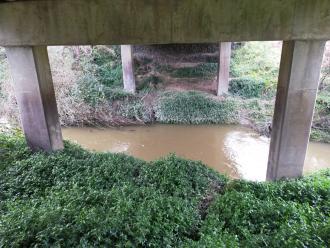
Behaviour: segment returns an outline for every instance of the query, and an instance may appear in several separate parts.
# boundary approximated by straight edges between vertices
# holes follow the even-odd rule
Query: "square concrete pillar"
[[[63,144],[61,131],[52,79],[46,46],[36,46],[34,47],[6,47],[6,53],[8,57],[14,83],[14,88],[19,109],[21,121],[27,142],[31,149],[35,151],[41,150],[49,152],[61,149],[63,148]]]
[[[122,66],[123,76],[124,90],[127,92],[131,93],[135,93],[136,91],[136,86],[134,74],[133,52],[133,47],[130,45],[121,45],[121,52]]]
[[[276,99],[271,138],[269,157],[267,172],[267,180],[277,180],[283,178],[290,178],[302,176],[303,169],[310,133],[316,97],[325,43],[325,41],[285,41],[283,44],[282,53]]]
[[[231,42],[221,42],[219,45],[219,52],[218,73],[218,81],[217,94],[218,96],[229,93],[228,92],[229,86],[229,75],[230,69],[231,49]]]

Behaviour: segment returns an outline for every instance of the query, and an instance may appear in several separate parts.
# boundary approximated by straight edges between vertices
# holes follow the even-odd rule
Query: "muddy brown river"
[[[228,175],[233,178],[242,178],[250,180],[263,181],[266,173],[269,144],[269,138],[262,137],[249,129],[240,126],[224,125],[201,125],[195,126],[191,125],[187,126],[183,125],[158,125],[99,129],[97,128],[67,128],[63,129],[63,138],[73,141],[90,150],[106,152],[124,153],[139,158],[150,161],[157,159],[172,153],[185,158],[194,160],[198,160],[220,172]],[[304,174],[330,167],[330,144],[316,143],[310,142],[305,163]]]

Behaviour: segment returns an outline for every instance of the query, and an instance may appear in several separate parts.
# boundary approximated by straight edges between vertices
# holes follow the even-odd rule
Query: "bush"
[[[325,115],[330,115],[330,91],[329,91],[323,90],[325,91],[322,91],[318,94],[316,102],[316,110],[322,114]]]
[[[93,106],[100,102],[107,101],[113,101],[118,94],[118,89],[122,89],[123,82],[122,77],[122,70],[119,50],[115,45],[111,48],[103,46],[97,46],[92,48],[91,55],[86,55],[81,63],[82,67],[82,74],[77,85],[77,89],[78,97],[82,98],[86,102],[92,104]]]
[[[310,136],[310,140],[318,142],[330,143],[330,132],[329,128],[325,129],[325,130],[314,128],[312,128]]]
[[[319,213],[319,209],[315,209],[305,204],[299,204],[294,202],[278,200],[273,197],[271,201],[257,199],[253,193],[237,192],[233,191],[227,193],[220,197],[218,197],[212,206],[202,229],[206,234],[210,233],[214,230],[220,229],[219,233],[229,233],[233,238],[237,237],[241,247],[322,247],[326,245],[326,238],[325,233],[327,224],[323,221],[326,215]]]
[[[316,105],[313,120],[313,128],[311,134],[311,140],[322,142],[330,143],[330,92],[326,90],[322,90],[318,95],[316,101]]]
[[[264,81],[258,81],[254,79],[250,78],[236,78],[238,79],[233,79],[230,81],[229,88],[229,92],[235,95],[241,96],[246,98],[261,97],[265,91],[266,90],[266,86]]]
[[[274,95],[278,77],[281,49],[280,45],[276,45],[276,43],[270,42],[248,42],[233,52],[231,63],[231,73],[234,80],[231,81],[236,85],[231,89],[235,93],[247,97],[258,97],[267,92],[266,96],[272,96]],[[242,94],[238,91],[242,89]]]
[[[214,237],[215,241],[223,239],[228,243],[228,238],[232,242],[240,242],[232,247],[326,247],[329,241],[329,227],[330,196],[329,192],[330,186],[330,170],[301,179],[295,180],[282,181],[275,183],[259,183],[240,181],[235,181],[230,184],[224,194],[217,197],[210,208],[206,219],[201,228],[201,235],[202,239],[198,242],[204,243],[206,239],[217,235],[218,238]],[[211,245],[207,247],[216,247],[215,242]]]
[[[115,101],[128,99],[135,98],[133,94],[126,92],[120,88],[113,88],[100,84],[93,75],[84,77],[84,80],[79,82],[77,86],[73,91],[73,95],[69,97],[75,97],[80,98],[84,101],[92,106],[96,106],[97,104],[106,102],[111,103]]]
[[[303,178],[273,183],[257,183],[241,181],[230,181],[198,162],[181,159],[173,155],[154,162],[145,162],[122,154],[92,153],[66,142],[64,150],[51,154],[31,153],[22,138],[0,135],[0,247],[96,247],[234,247],[325,247],[329,243],[330,183],[330,170]],[[201,207],[205,200],[209,201],[209,207],[206,211],[206,217],[201,214]]]
[[[205,94],[192,91],[186,92],[166,92],[160,97],[155,110],[155,114],[158,121],[165,123],[199,124],[216,123],[216,124],[223,123],[228,124],[237,122],[238,116],[238,111],[237,106],[234,100],[228,99],[220,101],[210,98]]]
[[[90,153],[74,145],[65,143],[65,150],[49,155],[29,152],[23,139],[0,135],[0,240],[2,247],[69,246],[158,247],[263,247],[325,247],[329,239],[330,186],[330,170],[301,179],[282,181],[275,183],[257,183],[241,181],[230,181],[199,163],[171,156],[157,161],[148,163],[125,155],[104,153]],[[201,201],[210,198],[210,192],[214,200],[207,211],[206,217],[202,218],[200,210]],[[217,187],[221,191],[213,191]]]
[[[86,62],[87,62],[86,66],[88,67],[91,66],[95,76],[97,77],[98,81],[102,84],[110,87],[119,86],[119,87],[123,85],[121,58],[119,46],[105,47],[107,46],[97,46],[92,49],[92,53]]]
[[[1,150],[0,183],[0,242],[4,247],[23,246],[71,246],[162,247],[179,245],[184,237],[188,236],[196,229],[201,221],[198,210],[198,203],[211,183],[222,185],[226,182],[225,178],[217,174],[199,163],[180,159],[173,156],[154,162],[149,163],[119,154],[100,154],[90,153],[67,143],[64,151],[49,155],[41,153],[34,154],[27,152],[23,141],[1,136],[1,142],[11,149]],[[22,151],[18,155],[17,150]]]

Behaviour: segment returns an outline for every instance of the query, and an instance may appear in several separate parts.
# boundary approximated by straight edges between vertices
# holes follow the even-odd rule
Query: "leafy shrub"
[[[130,93],[124,91],[123,89],[119,88],[112,88],[101,84],[97,81],[95,77],[91,76],[86,76],[83,81],[80,82],[77,86],[75,93],[72,97],[75,97],[82,98],[84,101],[92,106],[94,106],[100,103],[108,102],[111,103],[118,100],[123,100],[131,98],[134,98],[134,95]]]
[[[232,82],[237,85],[231,88],[234,93],[246,97],[259,97],[262,93],[266,93],[272,96],[274,95],[278,77],[281,48],[279,45],[275,46],[274,42],[248,42],[233,52],[231,63],[231,73],[233,78]],[[238,91],[242,89],[242,94]]]
[[[12,149],[1,150],[0,183],[0,242],[4,247],[23,246],[104,246],[130,247],[135,246],[162,247],[179,245],[184,237],[189,235],[192,231],[197,229],[201,220],[198,211],[198,203],[211,184],[225,185],[226,179],[197,162],[180,159],[173,156],[154,162],[149,163],[119,154],[102,154],[90,153],[70,144],[66,143],[64,151],[49,155],[41,153],[34,154],[26,153],[26,148],[23,141],[1,136],[1,142]],[[22,150],[20,155],[16,155],[17,150]],[[7,154],[13,152],[13,156]]]
[[[311,134],[311,140],[323,142],[330,143],[330,92],[326,90],[322,90],[318,95],[316,101],[316,105],[314,114],[313,119],[313,124]]]
[[[181,123],[190,124],[213,123],[235,123],[237,120],[237,106],[234,100],[228,99],[220,101],[213,99],[202,93],[191,91],[186,92],[167,92],[162,95],[159,100],[155,110],[155,114],[158,121],[166,123]]]
[[[233,79],[230,81],[229,88],[229,92],[230,92],[234,95],[236,95],[241,96],[246,98],[261,97],[265,91],[266,87],[265,82],[256,80],[251,78],[236,78],[238,79]]]
[[[0,156],[1,160],[0,167],[0,171],[4,170],[14,162],[12,161],[24,159],[30,156],[31,152],[26,145],[26,144],[23,140],[23,138],[20,133],[16,132],[15,136],[9,135],[4,135],[4,134],[0,132]],[[1,201],[1,196],[0,199]]]
[[[1,239],[6,246],[39,246],[43,245],[52,246],[74,246],[93,247],[97,246],[124,247],[164,247],[179,244],[180,238],[190,231],[190,229],[198,224],[198,213],[193,204],[186,200],[176,197],[164,195],[152,188],[138,187],[128,184],[122,187],[113,188],[105,192],[83,188],[64,189],[51,192],[44,198],[40,198],[23,201],[9,201],[6,207],[17,210],[4,215],[3,224],[6,229],[1,229]]]
[[[330,218],[330,170],[300,179],[268,183],[256,183],[239,180],[230,181],[200,163],[178,158],[173,155],[154,162],[147,162],[121,154],[99,153],[92,153],[66,142],[64,150],[52,154],[34,153],[28,150],[23,139],[0,134],[0,247],[66,247],[70,246],[83,247],[217,247],[326,247],[329,242]],[[207,211],[205,218],[201,214],[201,202],[210,198],[210,194],[214,199]]]
[[[233,181],[228,187],[224,194],[218,197],[209,209],[207,217],[201,228],[201,243],[205,242],[205,239],[211,237],[215,234],[219,234],[220,240],[223,236],[232,238],[232,242],[238,241],[241,247],[325,247],[329,241],[328,230],[329,232],[330,188],[330,170],[301,179],[295,180],[282,181],[275,183],[259,183],[240,181]],[[208,247],[216,247],[214,243]],[[217,237],[213,239],[217,242]],[[234,248],[239,245],[233,245]],[[212,244],[212,238],[210,242]]]
[[[322,91],[318,94],[316,102],[316,107],[317,111],[325,115],[330,115],[330,91],[324,91],[326,90]]]
[[[201,229],[208,234],[220,227],[225,233],[229,233],[234,237],[238,237],[239,242],[242,247],[320,247],[326,246],[324,232],[327,223],[323,221],[326,216],[309,206],[288,201],[283,201],[273,197],[271,201],[257,199],[251,192],[240,192],[230,191],[220,197],[218,197],[212,206],[205,222],[205,227]]]
[[[77,88],[78,97],[81,97],[85,101],[90,104],[95,105],[99,102],[106,100],[113,101],[118,95],[118,89],[121,89],[123,84],[122,77],[122,70],[119,49],[115,46],[111,48],[103,46],[97,46],[92,49],[91,55],[85,56],[82,62],[82,74],[79,80]],[[115,89],[117,91],[112,91]]]
[[[92,49],[92,53],[87,61],[88,63],[87,67],[89,66],[93,67],[90,69],[94,70],[94,74],[97,78],[100,83],[107,86],[122,86],[122,70],[121,61],[120,50],[118,46],[113,46],[110,48],[103,46],[97,46]]]
[[[330,130],[327,129],[323,130],[322,129],[312,128],[310,136],[310,140],[318,142],[330,143]]]

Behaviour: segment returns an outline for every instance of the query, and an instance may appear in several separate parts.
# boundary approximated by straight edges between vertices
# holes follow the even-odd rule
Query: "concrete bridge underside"
[[[275,108],[267,174],[267,180],[275,180],[285,177],[294,177],[301,176],[309,137],[325,42],[330,39],[330,0],[324,0],[191,0],[38,0],[28,1],[0,1],[0,45],[5,46],[13,75],[17,99],[21,115],[21,119],[28,144],[35,150],[52,151],[62,149],[63,145],[46,46],[53,45],[139,44],[156,44],[218,42],[224,45],[228,42],[237,41],[252,41],[283,40],[283,46]],[[218,76],[226,78],[227,74],[220,71]],[[219,56],[227,57],[225,53]]]

